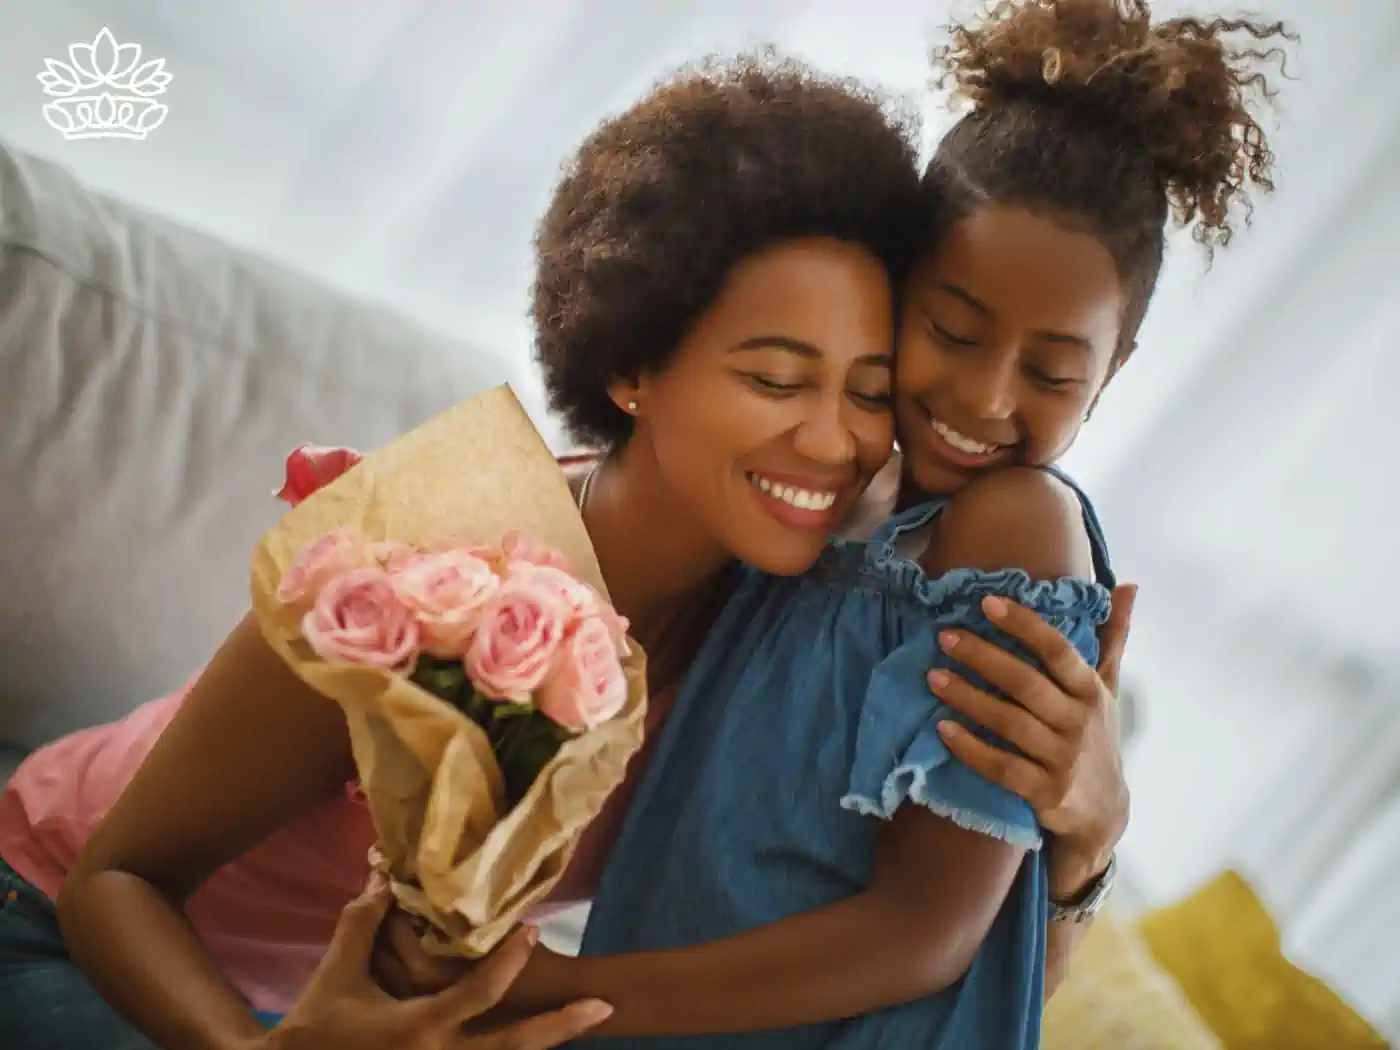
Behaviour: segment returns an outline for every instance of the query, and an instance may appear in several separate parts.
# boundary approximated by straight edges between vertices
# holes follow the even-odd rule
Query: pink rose
[[[410,563],[445,552],[463,553],[486,563],[499,576],[504,565],[504,560],[499,548],[483,545],[462,537],[444,537],[410,544],[396,540],[381,541],[373,546],[381,565],[392,573],[407,567]]]
[[[625,654],[629,651],[625,635],[630,624],[591,587],[566,571],[553,566],[514,561],[507,565],[507,577],[528,576],[555,592],[566,605],[575,621],[587,618],[599,618],[607,625],[617,648]]]
[[[419,555],[402,563],[391,575],[396,594],[416,614],[423,648],[435,656],[450,658],[464,656],[473,634],[483,605],[498,588],[500,581],[485,562],[461,549]]]
[[[341,529],[326,534],[310,542],[297,556],[283,575],[278,587],[277,597],[284,605],[307,606],[313,603],[326,583],[333,578],[354,569],[367,567],[372,564],[371,554],[363,539],[351,530]]]
[[[569,560],[563,552],[536,539],[516,533],[512,533],[503,538],[501,548],[506,560],[556,568],[566,573],[572,573],[573,569]]]
[[[295,507],[316,491],[334,481],[362,460],[362,455],[352,449],[304,444],[293,450],[286,460],[284,485],[274,496]]]
[[[410,609],[398,598],[388,574],[377,568],[358,568],[327,581],[310,613],[303,618],[302,633],[317,655],[327,662],[393,669],[406,669],[417,656],[419,641],[418,626]]]
[[[424,555],[414,546],[400,540],[381,540],[369,544],[369,554],[379,566],[391,574],[401,571]]]
[[[628,693],[627,683],[610,627],[603,619],[591,618],[581,622],[565,641],[555,668],[534,696],[537,708],[554,722],[574,732],[590,729],[616,716],[625,704]]]
[[[465,657],[466,670],[483,694],[502,699],[527,699],[540,685],[552,668],[570,620],[569,610],[554,592],[526,575],[505,579],[481,608],[475,634]]]
[[[589,586],[563,570],[552,566],[517,560],[512,560],[506,564],[506,579],[528,579],[554,593],[569,608],[571,616],[578,619],[594,614],[603,603],[595,591]]]

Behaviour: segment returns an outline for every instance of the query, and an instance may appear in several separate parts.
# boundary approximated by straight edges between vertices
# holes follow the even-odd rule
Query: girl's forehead
[[[1123,290],[1112,255],[1096,237],[1023,208],[988,206],[953,224],[914,272],[908,291],[916,299],[935,293],[1008,327],[1072,332],[1111,346],[1115,343],[1124,305]]]

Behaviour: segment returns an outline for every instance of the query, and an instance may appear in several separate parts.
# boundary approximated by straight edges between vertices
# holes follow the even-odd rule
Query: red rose
[[[275,497],[295,507],[317,490],[334,481],[362,460],[362,455],[352,449],[304,444],[294,450],[287,458],[285,482],[281,490],[275,493]]]

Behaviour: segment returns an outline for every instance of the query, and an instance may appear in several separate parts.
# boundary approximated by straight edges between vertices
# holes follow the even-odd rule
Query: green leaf
[[[425,655],[420,658],[410,679],[436,696],[460,708],[469,691],[473,691],[464,666],[460,660],[449,660]]]
[[[492,719],[498,721],[517,717],[532,715],[535,709],[532,703],[519,703],[507,701],[497,701],[493,703]]]
[[[507,751],[498,754],[506,783],[507,805],[514,806],[522,799],[542,770],[557,753],[565,738],[557,726],[542,715],[535,714],[533,718],[515,723]]]

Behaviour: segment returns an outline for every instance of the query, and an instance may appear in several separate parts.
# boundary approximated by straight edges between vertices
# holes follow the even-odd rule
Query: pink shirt
[[[343,908],[359,893],[368,876],[367,854],[376,837],[367,808],[346,791],[306,811],[250,851],[213,873],[187,903],[186,912],[199,936],[228,979],[256,1009],[286,1013],[318,963]],[[142,706],[121,721],[69,735],[37,751],[21,765],[0,797],[0,856],[21,876],[53,900],[91,833],[106,814],[183,701],[184,691]],[[584,835],[574,860],[550,900],[560,905],[590,899],[671,703],[669,692],[652,698],[643,748],[629,765],[626,779]]]

